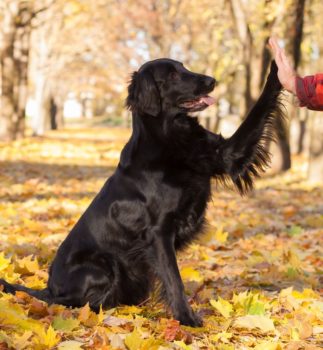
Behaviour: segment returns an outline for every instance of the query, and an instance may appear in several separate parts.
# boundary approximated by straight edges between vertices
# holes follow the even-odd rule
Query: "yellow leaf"
[[[36,275],[32,275],[25,278],[25,283],[23,284],[27,287],[35,289],[42,289],[46,288],[47,285],[45,281],[41,279]]]
[[[100,305],[100,309],[99,314],[97,314],[98,319],[98,323],[100,323],[104,320],[105,316],[103,312],[102,305]]]
[[[247,297],[248,299],[249,293],[248,291],[245,291],[238,294],[234,294],[232,300],[236,309],[238,307],[243,307],[245,301]]]
[[[59,350],[80,350],[84,349],[82,347],[83,343],[78,341],[74,341],[72,340],[70,341],[65,341],[59,344],[57,348]]]
[[[275,327],[273,321],[269,317],[260,315],[245,315],[247,316],[239,317],[235,320],[234,325],[235,326],[239,328],[244,328],[251,329],[258,328],[264,332],[274,331]]]
[[[231,333],[225,332],[221,332],[215,335],[211,335],[210,339],[215,342],[216,342],[220,341],[224,343],[228,343],[229,341],[229,339],[231,339],[233,334]]]
[[[222,244],[226,242],[228,237],[228,232],[223,231],[223,226],[219,226],[214,223],[215,224],[210,225],[207,231],[201,236],[200,241],[203,242],[209,242],[220,243]]]
[[[15,344],[15,350],[25,349],[29,344],[30,346],[30,342],[29,340],[33,334],[32,331],[25,331],[20,337],[18,334],[14,334],[12,335],[14,346]]]
[[[72,331],[79,326],[80,322],[78,319],[68,318],[65,319],[60,316],[58,316],[53,320],[52,325],[55,330],[57,330],[66,332],[70,332]]]
[[[28,318],[24,310],[20,305],[10,303],[10,301],[2,298],[0,300],[0,323],[3,325],[11,325],[23,331],[32,331],[38,334],[43,333],[43,325],[39,321]]]
[[[44,226],[38,222],[31,220],[27,218],[23,218],[23,223],[24,227],[28,229],[29,232],[41,232],[44,228]]]
[[[180,272],[182,279],[190,281],[202,282],[203,278],[198,271],[190,267],[182,268]]]
[[[187,345],[183,342],[185,341],[180,340],[182,341],[174,341],[174,345],[175,344],[181,348],[181,349],[186,350],[190,350],[192,349],[191,345]]]
[[[224,227],[220,226],[215,233],[215,239],[220,243],[225,243],[227,241],[228,233],[228,232],[223,231],[223,228]]]
[[[1,253],[0,254],[0,271],[2,271],[6,269],[10,264],[11,262],[11,258],[7,259],[4,256],[4,252],[3,252]]]
[[[318,299],[319,297],[320,296],[311,289],[307,288],[306,288],[301,292],[300,292],[296,290],[292,290],[291,294],[294,298],[299,299],[309,299],[313,298]]]
[[[134,305],[130,305],[132,306],[127,306],[120,308],[120,313],[125,314],[140,314],[143,310],[140,308]]]
[[[39,265],[36,257],[34,260],[32,255],[30,255],[21,259],[17,259],[16,262],[16,271],[20,273],[21,274],[25,274],[34,273],[39,270]]]
[[[161,340],[155,339],[152,337],[144,340],[143,341],[141,345],[140,350],[158,350],[163,343]]]
[[[281,350],[282,348],[280,344],[276,342],[265,341],[255,346],[254,350]]]
[[[143,342],[143,339],[142,339],[140,334],[136,328],[133,332],[126,336],[125,340],[124,341],[125,344],[129,350],[135,350],[140,349],[141,346]]]
[[[229,318],[232,313],[233,309],[233,306],[227,301],[220,297],[219,296],[218,301],[213,300],[210,300],[210,304],[220,312],[222,316],[226,317],[224,318]]]
[[[300,340],[300,337],[298,329],[294,328],[291,328],[291,338],[292,340],[296,340],[296,341]]]
[[[88,302],[85,306],[80,309],[80,314],[79,312],[78,320],[83,324],[89,327],[96,326],[98,323],[98,315],[92,311],[91,310],[89,306],[89,304]]]
[[[244,314],[257,315],[264,315],[266,306],[265,303],[261,302],[260,299],[261,296],[258,293],[245,291],[246,292],[240,293],[237,295],[234,294],[233,299],[233,301],[235,308],[236,311],[242,310]]]
[[[46,346],[50,348],[54,347],[60,340],[60,338],[59,336],[51,326],[46,330],[48,331],[43,331],[43,334],[40,334],[38,342],[41,344]]]

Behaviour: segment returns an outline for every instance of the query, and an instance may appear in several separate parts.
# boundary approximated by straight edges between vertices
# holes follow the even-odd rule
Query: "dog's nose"
[[[210,88],[212,87],[213,89],[214,85],[215,87],[216,81],[213,77],[207,77],[205,81],[205,85]]]

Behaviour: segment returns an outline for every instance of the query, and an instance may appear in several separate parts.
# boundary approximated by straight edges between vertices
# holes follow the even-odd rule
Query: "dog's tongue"
[[[200,98],[200,101],[208,105],[211,105],[215,103],[215,99],[213,97],[209,96],[204,96]]]

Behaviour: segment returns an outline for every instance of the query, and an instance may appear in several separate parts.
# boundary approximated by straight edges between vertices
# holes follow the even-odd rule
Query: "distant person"
[[[285,89],[297,96],[301,107],[305,106],[309,109],[314,110],[323,111],[323,73],[321,73],[314,75],[302,77],[298,76],[292,67],[283,49],[279,46],[277,40],[271,36],[269,44],[273,52],[276,63],[278,67],[278,78]]]

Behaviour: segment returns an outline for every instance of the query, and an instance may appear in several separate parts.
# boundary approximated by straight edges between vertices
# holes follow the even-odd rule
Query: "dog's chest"
[[[203,226],[205,222],[205,213],[207,205],[207,195],[200,193],[200,194],[195,192],[190,199],[191,201],[185,205],[179,213],[176,228],[176,236],[175,245],[177,249],[181,248],[189,243],[203,230]]]
[[[202,231],[205,220],[205,213],[210,195],[210,179],[200,179],[202,178],[195,179],[193,174],[191,181],[188,181],[181,189],[181,197],[180,197],[176,214],[176,231],[175,246],[177,250],[188,244]]]

